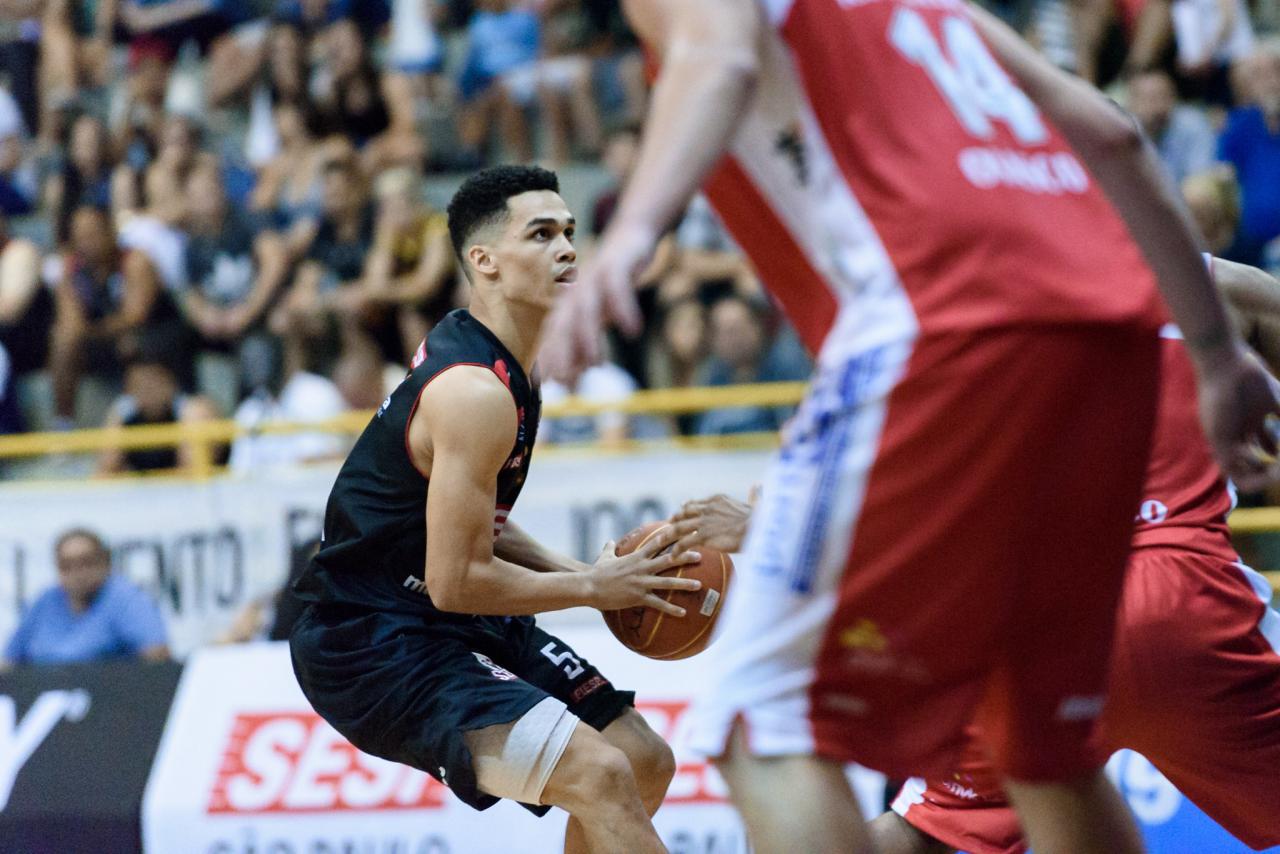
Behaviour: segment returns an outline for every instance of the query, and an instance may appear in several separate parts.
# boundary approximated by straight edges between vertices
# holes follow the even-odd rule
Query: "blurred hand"
[[[683,549],[704,546],[728,553],[739,551],[745,538],[751,513],[751,506],[721,494],[707,499],[686,502],[671,518],[672,526],[679,537],[676,548]]]
[[[1280,400],[1277,396],[1280,385],[1265,369],[1258,358],[1238,344],[1227,353],[1210,359],[1198,358],[1200,415],[1205,433],[1225,474],[1243,491],[1257,491],[1280,477],[1280,465],[1276,460],[1276,434],[1271,422],[1280,417]]]
[[[600,245],[586,264],[568,295],[562,298],[549,319],[545,341],[540,357],[541,367],[554,378],[570,386],[585,368],[600,361],[602,332],[610,322],[632,338],[642,332],[642,318],[634,291],[635,282],[652,257],[658,236],[646,229],[622,226],[609,229]]]

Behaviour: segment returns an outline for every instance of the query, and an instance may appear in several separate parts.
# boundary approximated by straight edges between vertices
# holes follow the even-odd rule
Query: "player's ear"
[[[497,265],[493,255],[487,247],[481,244],[472,244],[467,250],[467,259],[473,269],[484,275],[491,276],[497,274]]]

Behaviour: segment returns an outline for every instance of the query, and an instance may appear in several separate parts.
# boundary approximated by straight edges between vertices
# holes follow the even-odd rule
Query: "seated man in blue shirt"
[[[128,657],[161,660],[169,658],[165,625],[157,606],[147,594],[119,574],[112,573],[109,550],[97,533],[79,527],[63,533],[54,545],[59,585],[44,592],[27,610],[5,651],[6,664],[59,664]]]

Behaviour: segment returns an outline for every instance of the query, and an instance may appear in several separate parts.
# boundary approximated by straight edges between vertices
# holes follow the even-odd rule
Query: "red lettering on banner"
[[[211,814],[264,813],[299,813],[442,808],[445,787],[424,772],[360,752],[317,715],[307,712],[239,714],[234,721],[206,810]]]
[[[726,803],[728,799],[727,787],[720,776],[709,763],[703,760],[679,762],[674,777],[663,802],[664,806],[680,804],[711,804]],[[681,700],[663,701],[636,700],[636,708],[654,730],[670,744],[677,743],[682,720],[689,707],[689,702]]]

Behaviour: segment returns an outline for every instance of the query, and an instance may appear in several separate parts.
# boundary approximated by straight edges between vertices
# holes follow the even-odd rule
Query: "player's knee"
[[[625,753],[594,733],[586,739],[576,735],[574,740],[582,743],[572,744],[562,757],[544,791],[542,802],[559,806],[572,814],[581,815],[617,807],[621,802],[629,806],[639,800],[636,778],[630,761]]]
[[[665,795],[676,771],[676,763],[674,754],[669,745],[657,734],[650,731],[642,738],[638,752],[630,757],[633,770],[642,797],[646,804],[656,809]]]

